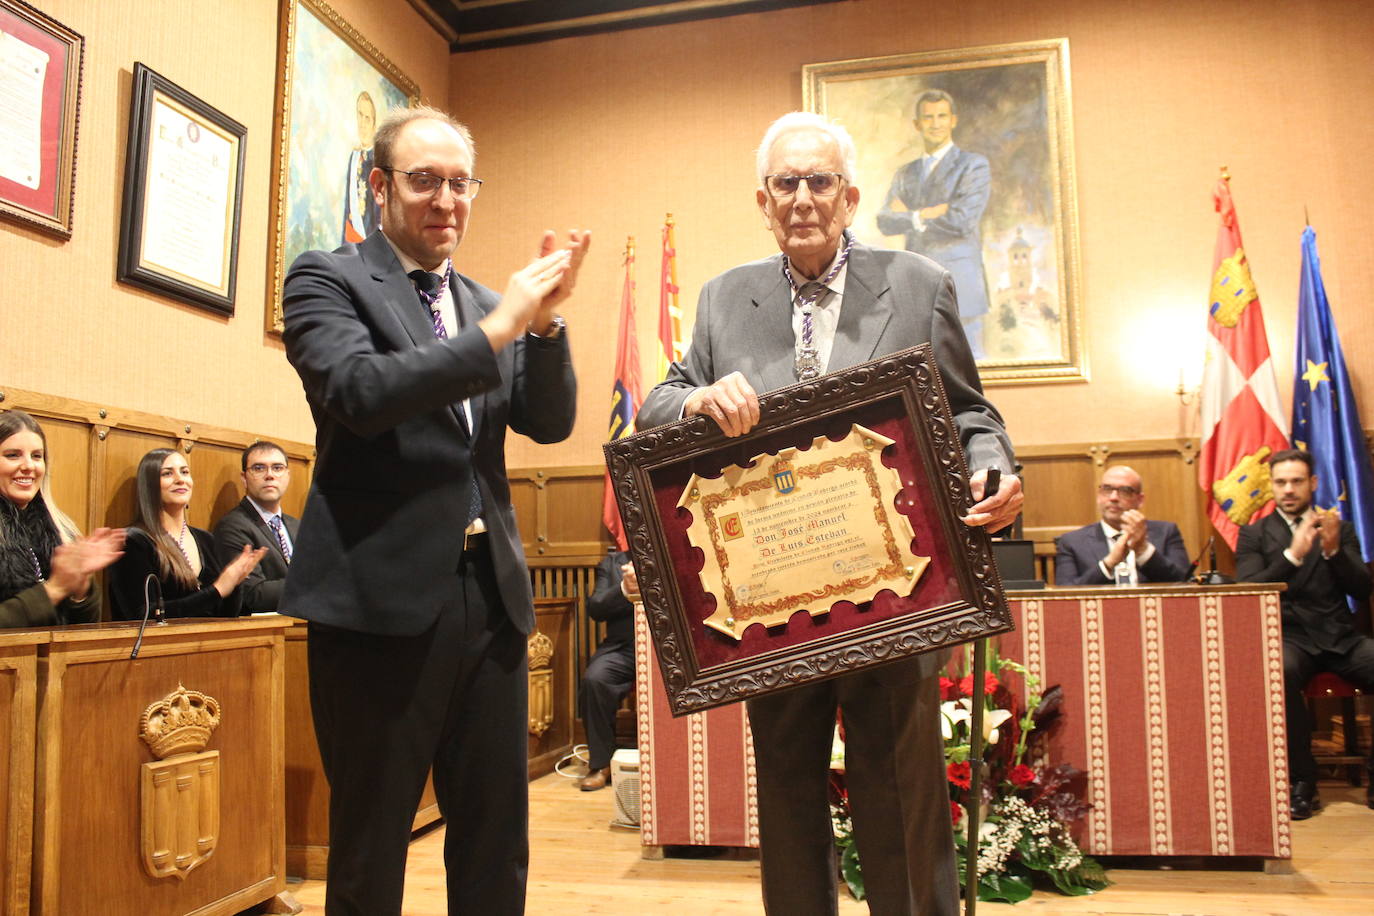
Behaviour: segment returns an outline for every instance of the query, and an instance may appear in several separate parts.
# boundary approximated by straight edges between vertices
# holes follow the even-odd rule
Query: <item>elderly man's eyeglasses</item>
[[[408,171],[386,167],[381,167],[385,172],[405,175],[408,187],[413,193],[423,196],[431,196],[437,193],[442,185],[447,183],[454,197],[460,199],[471,199],[476,197],[483,183],[481,179],[466,177],[445,178],[426,171]]]
[[[1127,485],[1116,486],[1105,484],[1101,484],[1098,488],[1098,493],[1105,497],[1110,497],[1114,494],[1117,494],[1124,499],[1131,499],[1137,496],[1140,492],[1137,488]]]
[[[289,470],[288,465],[281,463],[263,464],[265,463],[255,463],[247,467],[248,472],[255,476],[265,476],[270,469],[272,474],[279,476],[285,473]]]
[[[778,174],[765,175],[766,186],[771,196],[778,199],[787,199],[794,196],[802,182],[806,183],[812,197],[827,198],[837,193],[844,178],[839,173],[829,172],[822,172],[801,176]]]

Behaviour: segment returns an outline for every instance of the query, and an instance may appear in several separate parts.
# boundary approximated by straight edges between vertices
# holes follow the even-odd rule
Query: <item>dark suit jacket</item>
[[[981,219],[989,201],[991,180],[989,162],[984,156],[953,146],[942,158],[932,174],[922,178],[922,159],[912,160],[896,172],[877,220],[879,230],[888,235],[903,234],[908,250],[929,256],[951,272],[956,282],[961,316],[973,316],[987,312],[989,307],[980,230]],[[943,216],[923,222],[924,230],[916,231],[909,213],[946,202],[949,208]],[[905,211],[893,211],[892,203],[902,201]]]
[[[288,359],[300,376],[316,423],[317,462],[281,603],[293,613],[316,622],[374,634],[417,635],[432,624],[454,595],[474,474],[480,488],[493,563],[505,610],[521,633],[534,627],[531,590],[506,478],[504,455],[506,427],[544,444],[563,440],[573,428],[576,390],[565,333],[553,341],[527,335],[495,354],[476,322],[498,305],[499,295],[456,272],[451,282],[461,325],[447,340],[435,340],[432,324],[387,240],[379,231],[360,244],[303,254],[289,270],[284,289],[284,338]],[[463,398],[470,398],[476,434],[469,435],[459,417]]]
[[[238,617],[241,611],[241,586],[222,599],[213,585],[223,570],[211,533],[192,526],[189,530],[199,550],[202,566],[196,587],[188,589],[170,579],[159,578],[166,616],[170,618],[183,617]],[[123,554],[110,568],[108,578],[112,620],[142,620],[145,608],[144,588],[147,576],[159,571],[156,550],[152,539],[142,528],[130,527],[127,531]]]
[[[288,565],[275,532],[267,524],[246,496],[241,502],[224,515],[214,527],[214,539],[221,563],[226,565],[239,555],[245,545],[268,548],[267,552],[254,570],[248,574],[241,586],[244,613],[278,610]],[[299,520],[282,512],[283,519],[291,543],[295,544],[298,537]]]
[[[1260,521],[1240,528],[1236,551],[1237,578],[1241,581],[1260,582],[1284,582],[1288,587],[1280,596],[1284,640],[1295,644],[1310,653],[1321,651],[1345,653],[1363,637],[1353,628],[1353,617],[1345,596],[1364,602],[1371,595],[1371,573],[1363,559],[1358,538],[1351,523],[1342,521],[1339,551],[1328,560],[1323,557],[1319,539],[1312,547],[1301,566],[1294,566],[1282,553],[1291,544],[1291,530],[1285,520],[1275,511]]]
[[[960,323],[951,274],[928,259],[908,252],[871,248],[856,241],[851,252],[838,325],[827,372],[842,369],[927,342],[934,344],[935,356],[970,468],[998,467],[1003,473],[1013,473],[1013,452],[999,412],[984,398],[976,367]],[[682,363],[673,364],[666,379],[647,396],[636,421],[641,430],[679,419],[684,401],[695,387],[709,385],[732,371],[741,371],[759,394],[795,383],[791,291],[781,271],[781,254],[732,269],[708,282],[700,296],[691,345]]]
[[[633,605],[624,595],[620,587],[623,576],[621,570],[622,564],[629,562],[630,554],[624,551],[617,551],[606,555],[597,567],[593,594],[587,599],[587,613],[591,619],[606,623],[606,635],[598,647],[630,649],[634,643],[633,624]]]
[[[1056,539],[1057,552],[1055,574],[1055,585],[1094,585],[1111,584],[1113,580],[1103,576],[1099,564],[1109,551],[1109,545],[1100,523],[1096,522],[1080,529],[1068,532]],[[1174,522],[1147,520],[1147,539],[1156,548],[1149,561],[1136,570],[1139,583],[1156,582],[1180,582],[1184,580],[1190,563],[1179,528]]]

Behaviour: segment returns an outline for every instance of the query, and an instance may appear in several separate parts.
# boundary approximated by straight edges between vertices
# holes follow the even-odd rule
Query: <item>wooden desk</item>
[[[0,631],[0,789],[5,793],[0,799],[0,913],[4,916],[26,916],[30,910],[30,885],[35,747],[37,651],[49,639],[46,631]]]
[[[33,913],[99,913],[103,916],[213,916],[236,913],[284,892],[282,689],[284,621],[272,617],[233,620],[185,620],[148,628],[138,660],[128,659],[138,627],[125,624],[88,625],[47,631],[50,641],[40,647],[40,693],[35,811]],[[213,852],[186,875],[154,878],[145,869],[142,836],[155,834],[146,815],[151,803],[139,787],[154,756],[140,736],[140,721],[147,707],[183,687],[213,697],[220,710],[220,725],[209,737],[206,751],[217,751],[218,789],[204,789],[205,769],[166,784],[173,798],[197,797],[201,807],[190,812],[192,828],[200,811],[200,847],[212,846]],[[218,823],[207,832],[205,811]],[[175,809],[182,825],[187,812]]]
[[[1048,743],[1048,762],[1068,761],[1088,773],[1088,799],[1095,807],[1078,831],[1084,851],[1097,855],[1290,857],[1279,587],[1257,584],[1205,588],[1190,586],[1054,589],[1009,594],[1018,630],[1001,638],[1002,653],[1023,662],[1048,685],[1060,684],[1065,696],[1063,721]],[[742,704],[674,720],[669,714],[657,664],[641,614],[636,630],[643,844],[757,846],[757,821],[751,741]]]

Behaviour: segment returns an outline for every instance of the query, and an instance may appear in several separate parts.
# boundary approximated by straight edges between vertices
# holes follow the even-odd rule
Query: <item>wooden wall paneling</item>
[[[0,916],[26,916],[30,911],[30,897],[35,749],[37,647],[49,638],[43,631],[0,632],[0,793],[0,885]]]
[[[178,448],[178,440],[170,435],[158,435],[141,431],[118,428],[112,428],[105,442],[105,464],[91,471],[101,476],[101,486],[106,495],[100,524],[112,527],[128,526],[135,520],[137,512],[136,474],[139,463],[144,455],[155,448]]]

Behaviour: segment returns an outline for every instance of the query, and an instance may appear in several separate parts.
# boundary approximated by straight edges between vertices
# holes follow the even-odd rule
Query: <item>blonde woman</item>
[[[102,528],[83,538],[70,519],[55,506],[50,497],[45,433],[35,419],[23,411],[13,410],[0,415],[0,627],[36,627],[97,621],[100,616],[100,596],[91,576],[119,558],[124,536],[123,530]]]

